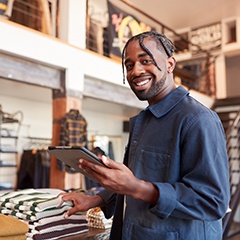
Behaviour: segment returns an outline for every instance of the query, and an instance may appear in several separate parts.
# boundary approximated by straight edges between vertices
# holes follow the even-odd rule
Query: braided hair
[[[122,54],[122,66],[123,78],[123,82],[125,85],[125,80],[124,61],[124,57],[126,49],[130,42],[131,42],[134,40],[139,40],[139,43],[142,49],[145,50],[152,59],[155,66],[161,71],[161,69],[156,62],[153,55],[149,50],[143,43],[143,39],[147,37],[151,37],[152,39],[156,41],[158,47],[160,48],[160,45],[164,49],[168,57],[171,57],[174,51],[175,51],[175,47],[171,40],[167,38],[164,34],[161,34],[155,31],[147,31],[149,32],[144,32],[137,35],[133,36],[128,40],[123,49]]]

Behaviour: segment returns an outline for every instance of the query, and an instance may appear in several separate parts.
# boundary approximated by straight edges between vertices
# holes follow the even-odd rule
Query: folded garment
[[[26,235],[25,234],[23,235],[9,236],[3,236],[5,237],[0,236],[0,240],[26,240]]]
[[[32,211],[39,212],[45,210],[49,208],[57,207],[60,205],[62,198],[57,196],[59,195],[43,192],[37,191],[33,189],[25,189],[27,190],[22,190],[10,192],[4,194],[0,196],[0,200],[1,206],[10,209],[16,209],[26,211]],[[67,205],[72,206],[72,201],[67,201],[69,202],[64,202],[64,204],[62,205]]]
[[[23,194],[35,194],[40,192],[34,189],[23,189],[25,190],[13,191],[7,192],[2,194],[1,196],[0,194],[0,202],[7,201],[11,198],[13,198]]]
[[[72,201],[65,202],[59,207],[61,203],[62,199],[58,194],[43,192],[33,189],[23,189],[25,190],[14,191],[5,193],[0,196],[1,204],[0,213],[13,215],[17,218],[24,220],[35,221],[45,217],[52,216],[63,213],[64,212],[71,208],[73,204]]]
[[[52,196],[48,193],[40,192],[35,192],[37,193],[21,194],[20,194],[14,197],[10,198],[9,197],[9,202],[16,203],[14,204],[18,204],[21,202],[19,201],[25,200],[25,201],[29,199],[31,199],[35,197],[38,197],[44,199],[49,198],[49,196]]]
[[[12,210],[11,209],[7,209],[3,208],[0,207],[0,214],[11,215]]]
[[[103,221],[98,219],[88,219],[88,226],[94,228],[107,229],[111,228],[112,224],[112,220]]]
[[[89,230],[88,225],[86,218],[86,215],[82,213],[74,214],[68,217],[69,218],[64,218],[65,213],[54,216],[47,217],[36,221],[29,221],[28,224],[29,228],[29,232],[27,234],[27,240],[32,240],[36,238],[41,239],[52,239],[54,236],[54,239],[63,238],[62,234],[66,234],[66,236],[74,235],[76,234],[83,233]],[[50,233],[51,231],[51,235],[47,235]],[[65,230],[67,231],[62,231]]]
[[[105,218],[104,214],[101,209],[102,208],[96,207],[98,208],[93,208],[88,210],[86,216],[86,218],[88,222],[88,226],[91,227],[95,228],[106,229],[111,228],[112,224],[112,218],[108,219]]]
[[[42,218],[52,216],[57,215],[66,211],[70,209],[72,207],[70,206],[65,205],[57,208],[56,207],[45,210],[41,212],[26,211],[20,212],[22,211],[14,211],[16,210],[11,211],[11,215],[12,215],[20,219],[34,221],[38,220]]]
[[[15,204],[14,208],[23,211],[28,211],[39,212],[44,211],[48,209],[50,209],[54,207],[58,207],[61,203],[62,199],[59,195],[59,197],[51,197],[51,195],[49,195],[47,199],[47,197],[42,198],[42,197],[31,198],[26,200],[22,200],[17,204]],[[62,204],[62,206],[69,205],[67,206],[72,206],[72,202],[71,201],[67,201]],[[7,207],[7,204],[6,205]]]
[[[59,239],[64,237],[71,236],[78,234],[87,232],[88,230],[89,229],[85,227],[87,226],[76,226],[78,227],[74,227],[66,229],[58,230],[56,231],[48,232],[41,234],[27,233],[27,239],[40,240],[52,240]]]
[[[2,214],[0,214],[0,237],[5,237],[10,236],[12,237],[18,235],[23,235],[27,233],[28,231],[28,226],[26,223],[22,222],[19,220],[11,216],[7,216]]]
[[[31,222],[30,220],[29,225],[39,226],[40,225],[42,226],[52,222],[61,221],[62,219],[66,219],[64,217],[65,213],[57,215],[54,216],[51,216],[40,219],[37,221]],[[78,213],[74,214],[68,217],[67,219],[72,220],[83,220],[81,219],[85,220],[86,219],[86,215],[81,213],[77,214]]]
[[[37,191],[33,189],[27,189],[7,193],[0,195],[1,204],[0,208],[0,212],[6,214],[12,215],[11,217],[21,222],[22,223],[26,224],[28,231],[26,232],[24,240],[26,239],[37,240],[51,240],[58,239],[64,237],[73,235],[83,233],[88,231],[88,223],[86,219],[86,214],[84,213],[75,214],[66,219],[64,218],[65,212],[71,208],[73,204],[72,201],[65,202],[60,206],[62,199],[58,194],[49,193]],[[16,240],[20,240],[19,236]],[[0,229],[1,227],[1,220],[0,222]],[[15,240],[12,237],[11,240]]]
[[[38,227],[34,228],[36,229],[31,230],[31,233],[36,234],[43,234],[51,232],[54,232],[66,229],[73,229],[79,227],[79,228],[88,229],[87,222],[85,222],[81,224],[71,223],[65,224],[67,223],[58,223],[57,225],[53,224],[49,226],[45,226],[44,228]]]
[[[87,221],[85,216],[77,216],[79,217],[75,219],[71,218],[73,219],[69,218],[73,216],[72,214],[70,217],[66,219],[62,217],[61,219],[57,220],[53,220],[50,222],[44,224],[40,224],[37,220],[37,222],[34,222],[34,228],[31,227],[31,229],[34,229],[38,231],[43,231],[46,229],[55,228],[56,230],[60,225],[62,229],[65,229],[71,227],[70,225],[81,226],[86,225],[87,227]],[[50,218],[53,219],[54,217]],[[40,221],[43,220],[42,218]]]

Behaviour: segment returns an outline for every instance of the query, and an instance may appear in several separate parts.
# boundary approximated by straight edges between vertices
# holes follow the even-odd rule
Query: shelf
[[[15,189],[12,185],[13,184],[4,183],[0,183],[0,190],[7,191],[11,191]]]
[[[16,148],[16,146],[9,145],[7,144],[3,144],[5,145],[0,145],[0,152],[3,153],[17,153],[18,152]]]
[[[0,153],[8,153],[17,154],[19,152],[15,150],[16,151],[7,151],[9,150],[5,151],[0,149]]]
[[[12,168],[10,167],[15,168],[17,167],[16,163],[15,165],[7,164],[1,164],[0,162],[0,168]]]
[[[17,123],[20,121],[18,120],[13,118],[3,117],[2,122],[2,124],[9,123]]]
[[[7,136],[3,135],[5,136],[0,136],[0,138],[7,138],[18,139],[18,136]]]
[[[22,111],[18,111],[12,114],[2,111],[2,107],[0,104],[0,189],[14,189],[16,185],[17,175],[18,150],[17,143],[18,145],[18,136],[23,117]]]
[[[18,132],[16,130],[4,128],[1,128],[0,131],[0,138],[16,138],[14,139],[18,138]]]

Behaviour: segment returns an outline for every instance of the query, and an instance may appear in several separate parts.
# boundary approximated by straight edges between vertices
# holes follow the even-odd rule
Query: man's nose
[[[132,71],[131,75],[136,76],[140,75],[144,73],[145,73],[145,69],[143,65],[141,63],[137,62],[138,63],[135,63],[133,68]]]

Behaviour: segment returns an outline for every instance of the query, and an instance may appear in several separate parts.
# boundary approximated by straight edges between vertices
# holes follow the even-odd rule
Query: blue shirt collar
[[[189,95],[189,93],[186,89],[181,86],[180,86],[175,89],[175,90],[171,92],[165,97],[162,100],[155,104],[147,107],[144,111],[148,110],[157,118],[158,118],[164,115],[177,105],[185,96]]]

